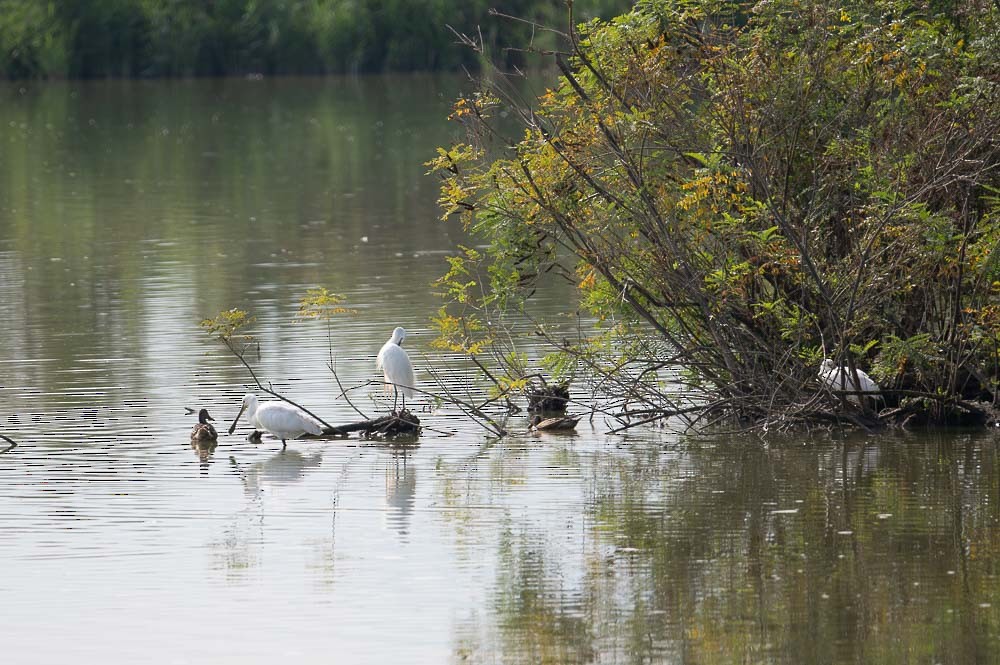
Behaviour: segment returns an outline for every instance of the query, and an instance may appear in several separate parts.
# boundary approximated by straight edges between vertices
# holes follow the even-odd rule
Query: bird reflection
[[[213,454],[217,447],[217,441],[211,440],[190,440],[190,447],[199,460],[199,466],[202,473],[207,473]]]
[[[246,494],[255,496],[266,488],[291,484],[302,479],[310,469],[318,468],[322,462],[322,452],[317,452],[305,455],[297,450],[285,448],[266,459],[249,465],[240,465],[231,457],[231,462],[237,469],[243,483]]]
[[[873,445],[866,440],[862,439],[855,444],[851,443],[853,437],[848,437],[843,445],[841,460],[844,479],[853,482],[857,482],[878,471],[881,460],[881,446]]]
[[[400,536],[405,540],[408,535],[411,515],[415,504],[416,482],[416,468],[412,465],[407,463],[407,455],[406,450],[393,451],[385,470],[385,508],[384,517],[386,526],[395,529]]]

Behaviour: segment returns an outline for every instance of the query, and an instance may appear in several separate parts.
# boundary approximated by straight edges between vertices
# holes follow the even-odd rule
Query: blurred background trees
[[[449,26],[462,33],[482,33],[495,58],[508,61],[521,57],[516,52],[500,52],[499,44],[526,44],[533,38],[530,24],[492,18],[490,10],[544,23],[560,25],[566,21],[563,3],[526,0],[80,0],[76,1],[0,0],[0,74],[8,78],[43,77],[163,77],[262,74],[309,74],[452,69],[478,66],[477,54],[456,44],[456,38]],[[575,4],[579,19],[612,16],[630,7],[628,0],[583,0]]]

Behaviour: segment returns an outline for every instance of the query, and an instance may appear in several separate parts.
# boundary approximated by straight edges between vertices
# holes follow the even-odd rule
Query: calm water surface
[[[513,436],[498,442],[445,407],[421,414],[434,431],[404,449],[354,440],[251,444],[243,428],[211,450],[191,449],[185,407],[208,407],[224,428],[235,415],[249,379],[236,361],[199,329],[198,320],[237,305],[255,312],[262,376],[335,423],[356,419],[326,370],[327,334],[321,323],[296,321],[297,299],[318,284],[345,294],[358,315],[334,320],[331,331],[337,371],[347,385],[373,379],[373,357],[395,325],[406,325],[419,379],[430,385],[429,366],[458,390],[471,386],[471,373],[431,350],[428,318],[439,306],[429,286],[462,236],[437,220],[435,185],[421,166],[453,132],[444,120],[460,81],[425,77],[380,78],[27,85],[0,88],[0,428],[20,446],[0,456],[0,639],[4,663],[271,663],[284,656],[303,663],[971,663],[1000,661],[1000,468],[994,435],[975,433],[767,438],[726,435],[696,438],[650,429],[609,437],[604,422],[583,423],[577,436]],[[365,388],[355,398],[368,413],[386,408],[384,397]]]

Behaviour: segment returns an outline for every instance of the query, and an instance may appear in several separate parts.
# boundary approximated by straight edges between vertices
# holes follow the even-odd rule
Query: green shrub
[[[1000,342],[1000,205],[1000,148],[995,133],[1000,124],[1000,7],[975,0],[943,4],[904,0],[843,3],[836,7],[819,0],[772,0],[751,5],[709,0],[648,0],[618,20],[585,24],[573,36],[560,85],[525,109],[495,89],[459,102],[454,115],[470,125],[474,144],[443,152],[431,165],[445,176],[441,202],[487,244],[490,251],[460,260],[445,279],[453,306],[443,317],[453,349],[472,346],[496,330],[468,334],[463,319],[502,321],[504,312],[529,311],[538,278],[559,266],[577,276],[581,306],[604,324],[592,337],[562,350],[622,393],[668,413],[685,397],[752,422],[770,424],[844,418],[872,422],[851,402],[831,395],[816,378],[824,356],[850,367],[874,368],[894,409],[883,418],[920,414],[944,422],[960,412],[989,417],[981,402],[996,403]],[[523,138],[497,158],[491,117],[512,109],[526,121]],[[633,389],[608,377],[667,366],[680,372],[671,383]],[[461,280],[462,275],[478,275],[475,285]]]

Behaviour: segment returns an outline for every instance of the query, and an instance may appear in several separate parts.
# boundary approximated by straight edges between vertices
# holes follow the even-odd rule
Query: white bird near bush
[[[401,346],[406,336],[406,329],[396,326],[390,338],[381,348],[376,359],[376,368],[383,371],[385,383],[384,389],[387,393],[391,387],[394,393],[394,401],[393,412],[396,407],[396,401],[401,393],[403,397],[402,406],[405,410],[405,399],[413,396],[413,387],[415,383],[413,366],[407,353]]]
[[[251,424],[257,430],[267,431],[282,441],[284,448],[287,439],[294,439],[306,433],[317,435],[323,434],[323,425],[314,418],[295,406],[284,402],[268,401],[260,403],[254,394],[246,394],[243,399],[241,407],[228,432],[232,434],[241,416],[246,413]]]
[[[849,368],[836,367],[832,359],[824,359],[820,367],[819,376],[825,385],[833,390],[852,391],[858,391],[876,394],[880,393],[880,386],[873,380],[862,370],[857,369],[857,379],[860,386],[855,386],[854,378]],[[861,405],[860,395],[850,395],[847,399]]]

